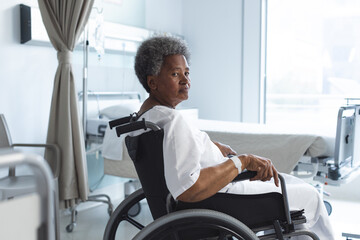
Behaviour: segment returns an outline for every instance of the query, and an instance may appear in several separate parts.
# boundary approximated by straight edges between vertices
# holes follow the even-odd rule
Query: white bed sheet
[[[273,126],[269,125],[245,123],[221,121],[198,119],[195,123],[200,129],[208,133],[212,140],[221,142],[230,145],[238,154],[245,153],[249,153],[270,158],[279,172],[290,173],[294,168],[299,160],[304,156],[316,157],[325,156],[334,156],[335,137],[336,127],[330,128],[332,129],[313,126],[305,128],[300,128],[296,126]]]

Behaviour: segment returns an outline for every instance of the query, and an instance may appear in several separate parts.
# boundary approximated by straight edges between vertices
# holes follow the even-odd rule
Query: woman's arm
[[[188,189],[176,199],[186,202],[195,202],[203,200],[215,194],[233,180],[238,174],[238,170],[232,160],[228,158],[228,160],[218,165],[211,167],[205,168],[200,171],[200,175],[197,181]],[[256,180],[267,181],[274,177],[275,185],[279,186],[278,174],[275,168],[272,164],[270,160],[265,158],[253,155],[248,155],[244,154],[238,156],[242,164],[242,170],[247,169],[253,171],[257,171],[257,175],[250,180]]]

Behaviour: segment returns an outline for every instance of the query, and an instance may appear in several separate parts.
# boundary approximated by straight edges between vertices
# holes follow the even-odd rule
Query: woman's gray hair
[[[186,42],[181,39],[176,37],[164,36],[156,36],[150,38],[146,40],[139,46],[135,59],[135,72],[140,82],[149,94],[150,93],[150,89],[147,83],[147,76],[155,76],[159,74],[165,57],[171,55],[184,55],[186,59],[189,63],[190,57],[190,53],[188,48]]]

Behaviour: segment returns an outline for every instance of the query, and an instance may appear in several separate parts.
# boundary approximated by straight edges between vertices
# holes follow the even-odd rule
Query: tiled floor
[[[342,237],[342,233],[349,233],[356,234],[360,235],[360,202],[341,201],[332,199],[329,199],[333,209],[332,215],[331,213],[330,217],[332,223],[334,231],[337,237],[336,239],[347,239],[344,237]]]
[[[60,234],[62,240],[102,240],[104,230],[109,217],[107,213],[107,207],[105,204],[93,203],[81,203],[78,209],[77,224],[72,233],[66,232],[65,228],[70,222],[70,214],[66,211],[61,213]],[[350,202],[342,201],[330,198],[329,201],[332,205],[333,211],[330,217],[335,231],[337,240],[345,240],[345,237],[342,237],[342,232],[355,233],[360,234],[360,203],[356,202]],[[119,204],[123,198],[123,182],[103,188],[93,193],[106,193],[110,195],[115,206]],[[117,239],[125,240],[130,239],[139,231],[128,223],[122,223],[118,230]],[[136,217],[139,221],[146,224],[151,221],[150,213],[146,203],[142,203],[142,212]]]

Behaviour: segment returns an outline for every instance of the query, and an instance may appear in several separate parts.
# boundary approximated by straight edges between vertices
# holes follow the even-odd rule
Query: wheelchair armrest
[[[232,181],[233,182],[241,181],[249,179],[255,176],[256,176],[257,172],[255,171],[251,171],[245,170],[243,171],[235,177]],[[168,193],[166,200],[166,207],[167,213],[171,213],[175,209],[177,204],[177,200],[172,197],[171,193]]]
[[[283,196],[283,200],[284,204],[285,212],[288,224],[291,224],[292,222],[291,218],[289,205],[288,202],[286,186],[284,177],[280,174],[278,174],[278,175],[280,182],[281,192]],[[255,176],[256,176],[257,172],[255,171],[249,171],[245,170],[242,172],[237,176],[236,176],[232,182],[235,182],[249,179]]]
[[[61,157],[61,152],[59,146],[55,144],[33,144],[15,143],[17,144],[12,144],[12,147],[40,147],[47,148],[53,151],[55,155],[55,164],[54,177],[57,178],[59,177],[61,164],[60,165]]]
[[[252,171],[244,170],[233,179],[232,182],[242,181],[245,180],[255,177],[257,173],[256,171]]]

